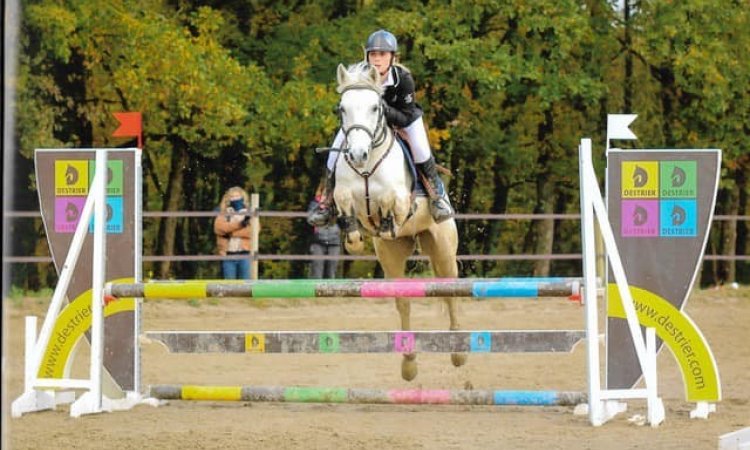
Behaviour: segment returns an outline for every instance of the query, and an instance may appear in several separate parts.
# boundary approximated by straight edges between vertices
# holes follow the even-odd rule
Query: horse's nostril
[[[368,152],[363,152],[363,160],[366,160],[368,156]]]

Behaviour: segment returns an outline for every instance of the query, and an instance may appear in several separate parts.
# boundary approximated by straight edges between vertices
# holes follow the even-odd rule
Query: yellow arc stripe
[[[91,301],[92,291],[89,289],[78,296],[63,309],[57,318],[38,373],[38,377],[49,378],[60,378],[64,376],[66,367],[72,351],[83,334],[91,328]],[[111,302],[105,306],[103,312],[105,318],[124,312],[135,312],[135,300],[131,298],[124,298]],[[113,280],[120,283],[133,282],[132,278]]]
[[[679,366],[683,377],[686,400],[691,402],[706,401],[712,402],[721,400],[721,389],[718,369],[710,347],[701,332],[692,319],[659,295],[638,287],[631,286],[630,291],[633,299],[639,322],[643,326],[654,328],[658,337],[669,347]],[[607,289],[608,316],[625,319],[625,314],[616,284],[610,283]]]

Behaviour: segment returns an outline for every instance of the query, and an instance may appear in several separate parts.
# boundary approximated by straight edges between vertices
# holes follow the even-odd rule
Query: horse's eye
[[[341,105],[338,105],[334,107],[334,113],[337,114],[343,114],[344,111]]]
[[[373,106],[372,108],[372,112],[375,113],[378,111],[378,106]]]

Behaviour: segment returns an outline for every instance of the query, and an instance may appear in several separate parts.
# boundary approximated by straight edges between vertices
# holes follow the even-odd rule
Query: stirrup
[[[452,208],[447,200],[443,197],[439,197],[433,200],[430,200],[430,211],[434,221],[437,223],[440,223],[453,217],[454,213]]]

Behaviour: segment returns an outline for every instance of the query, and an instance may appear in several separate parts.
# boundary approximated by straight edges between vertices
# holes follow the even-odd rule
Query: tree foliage
[[[741,0],[628,0],[628,16],[611,1],[599,0],[363,1],[116,0],[104,3],[87,0],[38,0],[24,2],[16,103],[16,138],[24,169],[18,175],[18,200],[33,198],[34,181],[29,162],[36,147],[111,147],[129,144],[110,135],[115,126],[112,112],[141,111],[144,117],[146,210],[213,210],[226,188],[236,184],[260,194],[263,209],[303,211],[322,173],[323,158],[313,148],[328,145],[336,130],[334,76],[336,65],[363,59],[362,45],[371,31],[385,27],[399,36],[400,60],[413,71],[437,161],[450,168],[449,193],[459,212],[578,212],[577,144],[583,136],[602,142],[607,113],[639,113],[634,129],[644,147],[722,148],[724,157],[718,213],[747,215],[750,132],[750,71],[743,51],[750,46],[750,13]],[[461,253],[573,253],[581,247],[577,224],[548,221],[460,222]],[[145,223],[145,249],[151,254],[188,254],[213,252],[213,238],[208,221],[170,219]],[[275,220],[263,229],[261,253],[305,253],[309,231],[304,221]],[[464,275],[581,273],[576,262],[465,264]],[[712,251],[728,254],[747,252],[746,225],[724,222],[712,236]],[[216,276],[215,266],[163,265],[151,269],[160,277]],[[262,266],[264,277],[304,277],[304,265],[267,261]],[[734,265],[715,266],[706,280],[715,282],[734,277]],[[29,254],[39,243],[40,229],[20,240]],[[348,275],[370,274],[373,266],[353,264]],[[747,277],[746,268],[736,276]]]

